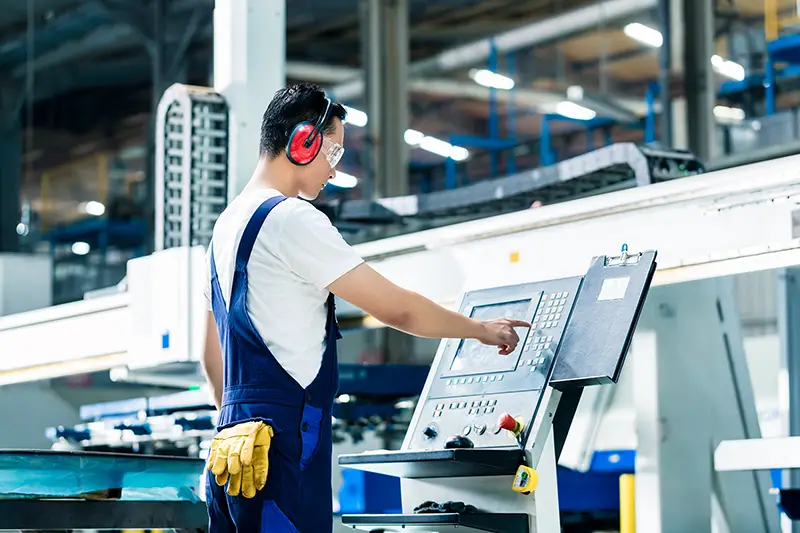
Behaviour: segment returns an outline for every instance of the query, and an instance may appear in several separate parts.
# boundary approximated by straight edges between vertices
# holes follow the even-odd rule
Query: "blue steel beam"
[[[87,30],[109,22],[108,17],[94,3],[86,2],[79,7],[60,16],[36,29],[34,47],[38,55],[61,46],[65,40],[78,39],[85,35]],[[0,44],[0,67],[8,67],[23,63],[27,60],[27,35],[22,31],[19,35]]]
[[[456,134],[448,137],[451,144],[461,146],[479,148],[489,150],[502,150],[512,148],[516,146],[516,140],[511,139],[489,138],[477,136]]]

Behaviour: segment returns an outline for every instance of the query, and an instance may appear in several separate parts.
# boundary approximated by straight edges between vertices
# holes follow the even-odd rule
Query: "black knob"
[[[467,436],[458,435],[449,439],[445,444],[445,449],[464,448],[473,448],[474,446],[473,442]]]
[[[425,427],[423,431],[423,435],[428,439],[433,439],[437,437],[437,431],[435,427],[429,425],[429,426]]]

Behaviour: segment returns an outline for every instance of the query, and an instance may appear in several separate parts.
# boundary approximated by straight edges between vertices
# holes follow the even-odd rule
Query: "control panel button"
[[[517,436],[521,433],[523,428],[521,423],[509,414],[504,412],[499,418],[497,424],[500,428],[509,431]]]
[[[485,424],[481,424],[479,425],[475,425],[474,428],[475,432],[479,435],[483,435],[485,433],[486,429],[486,425]]]
[[[431,425],[429,425],[423,429],[423,434],[426,439],[429,440],[435,439],[437,437],[438,433],[435,426]]]
[[[472,426],[468,425],[463,428],[462,433],[465,436],[469,435],[472,429]]]

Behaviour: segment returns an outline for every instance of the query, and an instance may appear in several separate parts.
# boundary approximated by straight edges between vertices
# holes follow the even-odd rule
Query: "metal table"
[[[200,459],[190,458],[76,451],[0,450],[0,530],[98,529],[167,528],[194,530],[204,528],[207,523],[206,506],[196,493],[205,463]]]

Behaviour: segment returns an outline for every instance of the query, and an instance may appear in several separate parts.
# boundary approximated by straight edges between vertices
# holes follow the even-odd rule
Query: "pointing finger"
[[[526,321],[514,319],[508,319],[508,322],[510,326],[515,327],[525,327],[529,328],[532,327],[532,324]]]

